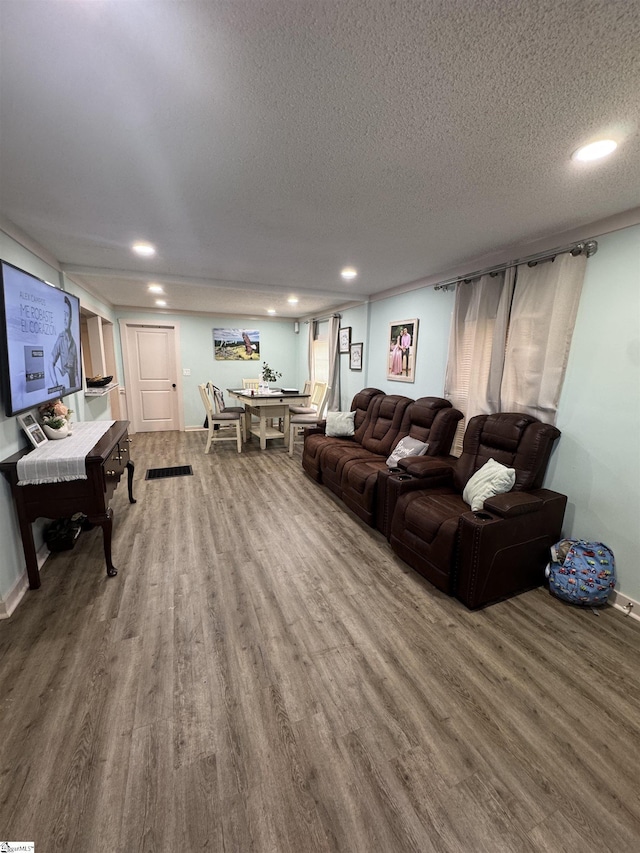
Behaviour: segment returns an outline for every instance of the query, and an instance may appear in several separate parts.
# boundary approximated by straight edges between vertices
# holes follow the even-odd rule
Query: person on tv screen
[[[77,345],[71,333],[72,307],[70,299],[65,296],[64,315],[65,328],[58,337],[52,351],[51,370],[51,377],[54,384],[69,388],[76,388],[78,376],[78,352]],[[63,382],[66,375],[67,381]]]

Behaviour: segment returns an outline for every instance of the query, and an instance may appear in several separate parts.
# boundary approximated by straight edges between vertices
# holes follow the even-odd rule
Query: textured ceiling
[[[262,316],[270,306],[281,316],[302,316],[375,295],[508,246],[539,239],[640,205],[640,5],[634,0],[522,0],[415,0],[206,0],[0,0],[0,212],[73,271],[73,277],[114,305],[149,306],[145,281],[162,281],[170,308]],[[620,140],[620,149],[608,161],[581,167],[568,159],[575,147],[603,134]],[[128,245],[137,238],[156,243],[159,255],[148,261],[133,258]],[[345,264],[357,266],[361,275],[348,286],[338,276]],[[294,308],[285,301],[293,293],[301,300]]]

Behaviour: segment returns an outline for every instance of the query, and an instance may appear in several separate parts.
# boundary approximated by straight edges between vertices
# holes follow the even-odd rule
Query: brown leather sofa
[[[405,469],[411,479],[404,494],[399,495],[391,523],[390,544],[396,554],[441,590],[455,596],[470,608],[477,608],[542,584],[550,546],[559,539],[567,500],[566,496],[541,487],[553,446],[560,433],[555,427],[520,413],[499,413],[472,417],[465,433],[462,454],[457,461],[422,458],[408,460]],[[473,512],[461,497],[467,480],[491,458],[516,470],[516,482],[513,491],[487,499],[481,511]]]
[[[378,478],[388,472],[386,460],[399,441],[406,436],[429,443],[427,453],[432,457],[449,452],[458,421],[464,416],[452,407],[449,401],[436,397],[424,397],[416,401],[400,395],[386,395],[376,389],[365,389],[355,397],[351,408],[356,411],[356,428],[354,436],[347,438],[328,437],[324,433],[324,425],[306,431],[302,462],[305,470],[316,482],[322,482],[343,500],[367,525],[376,526],[376,495]]]
[[[348,446],[332,444],[328,445],[322,453],[320,462],[322,482],[341,498],[343,477],[350,464],[357,460],[386,460],[395,445],[405,433],[400,432],[403,425],[408,429],[408,425],[405,414],[413,402],[410,398],[399,395],[379,395],[373,399],[368,410],[363,433]]]
[[[458,423],[464,415],[452,407],[450,402],[442,398],[434,397],[424,397],[412,402],[405,410],[398,434],[393,443],[392,450],[404,435],[428,443],[427,458],[442,456],[446,457],[450,450]],[[392,472],[386,463],[388,453],[380,455],[374,453],[364,458],[359,458],[348,461],[343,465],[340,485],[342,501],[366,523],[372,526],[377,526],[377,491],[385,485]]]
[[[315,482],[322,482],[321,467],[321,457],[324,450],[330,446],[337,446],[351,448],[354,444],[359,442],[365,431],[368,423],[367,419],[369,408],[374,399],[384,393],[380,389],[372,388],[366,388],[356,394],[352,402],[350,410],[355,412],[354,422],[355,432],[354,437],[344,438],[326,436],[324,425],[313,428],[306,429],[303,449],[302,464],[305,471]]]

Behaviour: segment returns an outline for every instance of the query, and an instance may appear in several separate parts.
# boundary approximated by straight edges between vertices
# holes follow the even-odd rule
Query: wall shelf
[[[105,395],[115,388],[119,386],[119,383],[111,383],[105,386],[92,388],[88,387],[84,390],[84,397],[100,397]]]
[[[97,314],[87,307],[81,307],[81,330],[83,373],[84,377],[102,376],[107,377],[113,377],[111,383],[107,386],[95,388],[85,387],[84,392],[84,399],[105,398],[108,403],[111,415],[115,420],[121,420],[120,413],[120,397],[119,392],[109,393],[118,387],[118,375],[116,365],[114,331],[113,323],[104,317]]]

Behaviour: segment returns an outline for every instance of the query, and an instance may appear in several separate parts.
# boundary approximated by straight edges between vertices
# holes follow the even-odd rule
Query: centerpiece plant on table
[[[269,382],[274,382],[283,375],[282,373],[274,370],[265,362],[263,362],[262,373],[261,375],[263,384],[267,386]]]
[[[48,437],[53,439],[63,437],[67,435],[71,432],[71,416],[74,411],[70,409],[59,399],[46,403],[39,407],[39,413],[43,428]]]

